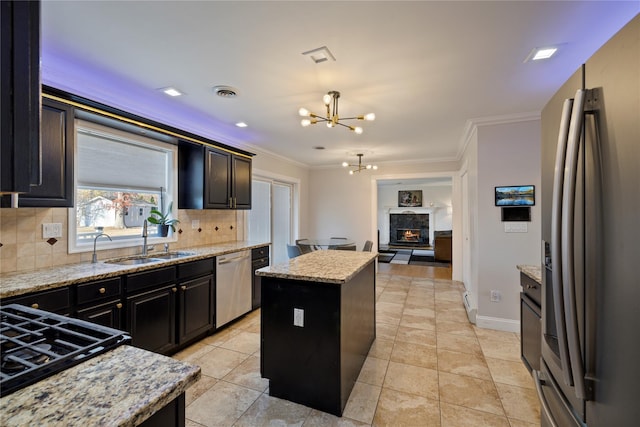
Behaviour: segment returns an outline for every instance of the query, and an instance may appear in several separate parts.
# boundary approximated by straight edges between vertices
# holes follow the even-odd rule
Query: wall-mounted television
[[[495,187],[495,205],[503,207],[510,206],[531,206],[535,205],[535,185],[525,185],[523,186],[499,186]]]

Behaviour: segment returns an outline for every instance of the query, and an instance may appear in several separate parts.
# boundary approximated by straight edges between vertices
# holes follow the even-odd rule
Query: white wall
[[[527,223],[527,233],[506,233],[501,217],[501,208],[495,206],[494,195],[494,186],[534,184],[540,192],[540,123],[538,119],[513,123],[478,126],[477,131],[477,174],[473,188],[477,193],[477,200],[472,200],[473,217],[471,223],[474,239],[472,254],[475,259],[472,265],[477,281],[477,302],[478,306],[477,321],[478,326],[517,331],[519,326],[519,275],[516,264],[531,264],[536,265],[540,263],[541,225],[539,203],[532,207],[532,221]],[[490,302],[490,290],[497,290],[502,297],[500,302]]]

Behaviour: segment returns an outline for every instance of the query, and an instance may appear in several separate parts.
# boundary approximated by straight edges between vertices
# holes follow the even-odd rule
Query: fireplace
[[[389,244],[394,245],[421,246],[429,246],[429,223],[430,218],[428,213],[416,213],[409,211],[401,213],[391,213],[389,226],[390,228],[390,235]]]

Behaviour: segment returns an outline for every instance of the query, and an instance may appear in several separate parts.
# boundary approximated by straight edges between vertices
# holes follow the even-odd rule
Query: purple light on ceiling
[[[111,70],[96,67],[47,45],[43,42],[41,66],[42,83],[152,120],[223,143],[240,148],[246,143],[256,139],[255,133],[218,120],[213,117],[182,103],[179,98],[169,98],[162,92],[126,78]]]

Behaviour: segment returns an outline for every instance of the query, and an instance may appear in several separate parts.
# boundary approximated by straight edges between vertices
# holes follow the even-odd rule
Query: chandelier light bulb
[[[369,113],[364,116],[364,120],[370,121],[374,121],[375,119],[375,114],[373,113]]]
[[[308,126],[311,124],[311,120],[307,119],[303,119],[302,121],[301,119],[301,124],[303,127],[307,127]]]
[[[377,170],[378,169],[377,165],[373,165],[372,169],[373,167],[373,170]]]
[[[298,110],[300,116],[306,117],[310,117],[310,112],[305,108],[300,108],[299,111]]]
[[[349,166],[348,162],[343,162],[342,165],[344,167],[348,167]]]
[[[366,169],[371,169],[372,167],[372,165],[368,164],[367,166],[366,164]]]
[[[361,134],[363,133],[363,129],[360,127],[354,127],[354,129],[353,129],[356,134]]]
[[[326,93],[323,97],[323,100],[324,104],[328,106],[331,102],[332,98],[331,95],[327,94]]]
[[[351,169],[349,172],[350,175],[353,175],[354,173],[353,169],[352,171]]]

